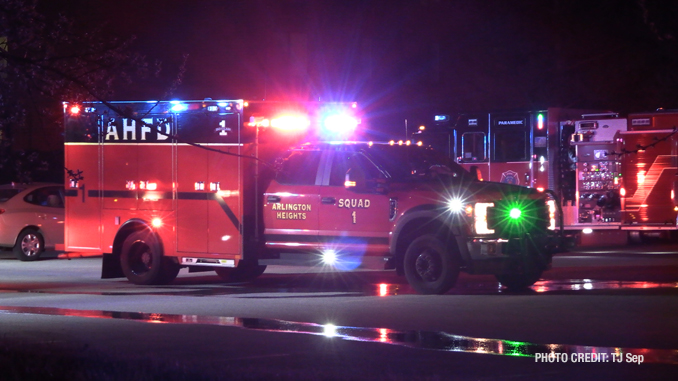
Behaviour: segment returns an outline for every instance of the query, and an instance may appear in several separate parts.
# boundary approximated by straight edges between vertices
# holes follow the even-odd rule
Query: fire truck
[[[555,234],[550,229],[549,194],[518,185],[478,180],[477,168],[470,172],[433,149],[406,142],[367,142],[356,139],[360,116],[355,103],[285,102],[250,102],[242,100],[207,100],[195,101],[64,103],[65,121],[66,210],[65,250],[103,254],[102,278],[126,277],[135,284],[163,284],[173,281],[182,267],[192,271],[214,271],[227,281],[246,281],[263,274],[267,265],[297,263],[352,269],[372,258],[403,275],[417,292],[428,294],[444,293],[454,285],[460,271],[476,274],[492,274],[508,288],[526,288],[534,283],[550,265]]]
[[[455,120],[446,115],[437,115],[431,129],[422,128],[412,137],[429,145],[437,145],[464,167],[478,166],[486,179],[523,185],[540,189],[554,189],[563,211],[562,228],[573,238],[584,244],[600,242],[625,242],[629,238],[636,240],[645,235],[653,235],[676,230],[675,192],[672,191],[675,178],[678,143],[674,128],[678,123],[678,113],[662,111],[634,114],[621,118],[618,113],[550,108],[545,110],[527,112],[462,114]]]

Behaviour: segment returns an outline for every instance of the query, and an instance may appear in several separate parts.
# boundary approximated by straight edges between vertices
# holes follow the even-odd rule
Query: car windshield
[[[374,162],[378,166],[383,170],[387,172],[390,177],[398,181],[410,181],[418,179],[426,179],[436,175],[441,175],[456,178],[469,178],[468,172],[459,165],[433,149],[415,146],[408,146],[377,144],[373,144],[364,151]]]
[[[12,188],[10,189],[0,189],[0,202],[5,202],[12,198],[14,196],[21,192],[24,189],[16,189]]]

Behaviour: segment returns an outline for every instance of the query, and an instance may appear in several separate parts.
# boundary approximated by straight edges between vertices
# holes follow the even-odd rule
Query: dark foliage
[[[151,72],[143,57],[130,51],[132,39],[122,40],[105,33],[102,29],[82,30],[64,15],[41,11],[40,4],[38,0],[0,0],[0,114],[0,168],[2,181],[34,181],[44,177],[39,173],[47,167],[57,170],[60,178],[59,160],[45,163],[45,159],[36,157],[55,156],[31,152],[33,141],[40,139],[50,140],[40,145],[50,150],[59,149],[63,143],[61,136],[61,101],[102,100],[111,98],[113,87],[132,82],[132,78],[146,76]],[[29,139],[20,139],[27,132]]]

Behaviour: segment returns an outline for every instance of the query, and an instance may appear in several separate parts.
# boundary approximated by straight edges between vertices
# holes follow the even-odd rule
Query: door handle
[[[281,197],[279,196],[267,196],[267,203],[279,203],[281,201]]]
[[[323,204],[327,204],[331,205],[335,204],[336,200],[336,198],[332,197],[324,197],[321,199],[321,203]]]

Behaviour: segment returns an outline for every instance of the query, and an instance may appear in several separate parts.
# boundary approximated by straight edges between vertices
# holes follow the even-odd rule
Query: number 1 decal
[[[358,223],[356,221],[356,211],[354,211],[351,213],[352,219],[352,223],[354,224]]]

